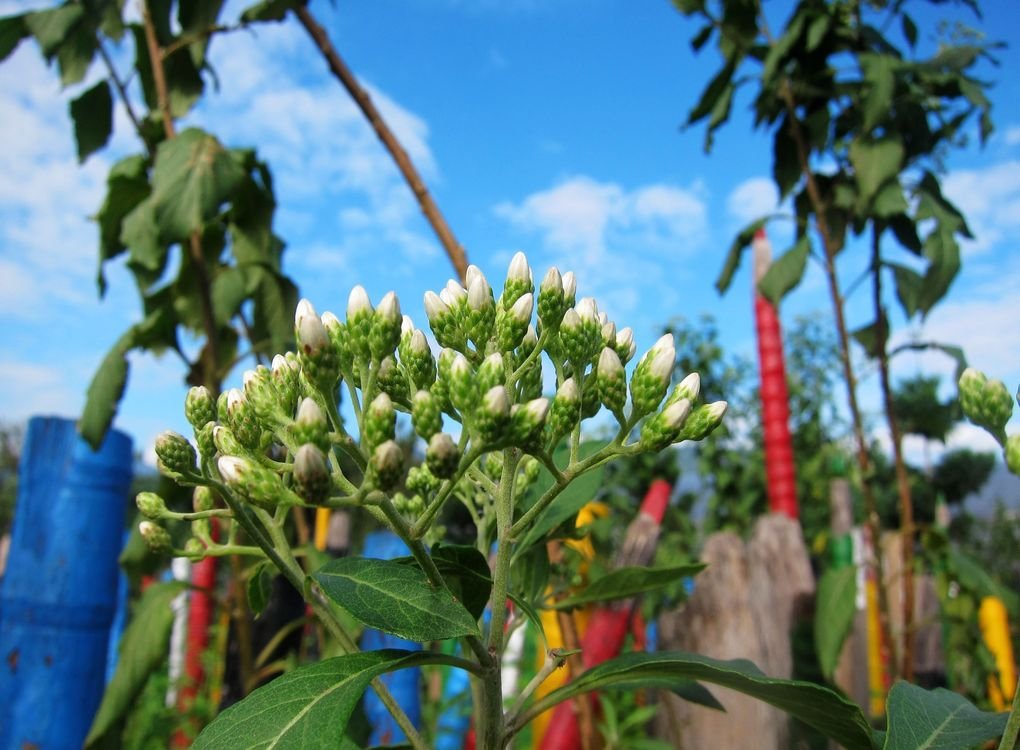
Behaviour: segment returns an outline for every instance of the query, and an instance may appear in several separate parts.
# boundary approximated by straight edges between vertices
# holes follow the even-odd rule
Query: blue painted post
[[[6,573],[0,591],[0,750],[18,750],[29,747],[41,750],[80,749],[103,693],[109,631],[115,610],[117,583],[117,560],[121,546],[125,509],[132,471],[132,443],[126,434],[112,430],[96,453],[78,436],[73,420],[37,416],[29,421],[19,472],[18,497]]]
[[[420,683],[422,670],[414,668],[385,674],[381,678],[395,699],[415,726],[421,727]],[[406,736],[373,691],[369,690],[365,692],[364,709],[371,726],[370,745],[395,745],[406,741]],[[409,551],[399,537],[388,531],[377,531],[366,535],[363,552],[365,558],[388,559],[410,555]],[[392,648],[416,651],[422,649],[421,644],[405,640],[370,628],[363,632],[360,645],[363,650],[372,650]]]

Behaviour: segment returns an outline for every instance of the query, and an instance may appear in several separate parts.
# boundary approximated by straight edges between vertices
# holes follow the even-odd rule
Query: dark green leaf
[[[602,482],[603,468],[598,467],[573,480],[560,494],[554,502],[538,515],[531,527],[516,547],[515,557],[535,544],[544,543],[551,532],[577,513],[586,503],[594,499]],[[606,441],[588,441],[581,444],[578,458],[583,459],[595,453],[606,445]],[[534,488],[538,495],[552,485],[552,475],[543,467]],[[562,448],[557,450],[554,459],[560,467],[566,464],[567,452]]]
[[[883,746],[884,750],[956,750],[981,746],[985,742],[998,738],[1003,732],[1008,714],[980,711],[959,694],[940,688],[929,691],[899,680],[893,687],[888,697],[887,712],[889,718],[888,729]]]
[[[810,23],[806,39],[806,50],[811,53],[820,46],[831,25],[831,17],[827,12],[823,12]]]
[[[959,246],[949,225],[940,222],[924,240],[924,255],[929,261],[918,302],[918,308],[924,317],[945,295],[960,270],[960,257]]]
[[[888,331],[887,324],[883,316],[882,320],[878,322],[874,322],[851,332],[851,336],[862,346],[868,356],[873,359],[878,359],[884,349]]]
[[[113,102],[108,82],[104,79],[75,99],[70,102],[70,112],[74,125],[79,162],[84,162],[89,155],[106,145],[112,131]]]
[[[673,3],[682,14],[689,15],[702,11],[704,10],[705,4],[705,0],[673,0]]]
[[[247,584],[247,599],[250,610],[256,617],[262,613],[268,602],[271,594],[274,569],[267,561],[258,564],[250,574]]]
[[[195,128],[189,128],[173,139],[159,145],[152,177],[155,217],[162,236],[168,239],[183,240],[213,217],[245,176],[236,163],[215,137]]]
[[[703,656],[681,652],[629,653],[590,669],[565,686],[551,693],[536,703],[536,707],[548,707],[586,692],[605,689],[620,683],[632,683],[652,678],[662,684],[669,680],[696,680],[720,685],[757,698],[787,712],[850,750],[871,750],[871,730],[859,707],[830,689],[808,682],[770,678],[747,660],[722,661]]]
[[[190,54],[175,54],[164,60],[164,74],[167,82],[168,96],[171,113],[174,118],[182,117],[188,113],[204,90],[203,80]],[[131,29],[134,39],[136,58],[135,65],[142,88],[146,103],[151,110],[158,111],[158,100],[150,63],[144,29],[140,24],[132,24]],[[158,35],[164,44],[169,42],[169,26],[166,32],[160,31]],[[157,28],[162,24],[157,20]],[[169,12],[169,4],[165,9]]]
[[[204,729],[192,745],[192,750],[234,750],[238,748],[275,748],[283,750],[331,750],[341,746],[351,714],[372,679],[386,672],[429,662],[429,654],[390,650],[340,656],[305,666],[282,675],[224,711]]]
[[[836,668],[841,650],[853,622],[856,610],[856,566],[850,565],[838,568],[831,568],[824,573],[818,583],[814,627],[815,643],[820,665],[825,676],[831,680]]]
[[[212,282],[211,291],[214,319],[218,325],[224,325],[230,322],[250,293],[249,289],[248,274],[245,268],[233,266],[221,269],[216,275]]]
[[[261,268],[253,295],[254,299],[253,330],[257,341],[269,341],[271,352],[285,351],[293,348],[293,319],[298,300],[298,292],[296,287],[286,276]]]
[[[117,342],[105,357],[94,375],[87,391],[85,405],[78,426],[81,435],[94,449],[98,449],[115,415],[126,385],[129,368],[126,354],[131,345],[130,332]]]
[[[865,92],[861,107],[863,116],[862,133],[869,134],[879,122],[889,114],[895,85],[895,73],[901,62],[893,55],[861,54],[858,59],[865,87]]]
[[[954,380],[958,381],[963,372],[967,367],[967,361],[962,348],[957,346],[938,343],[936,342],[912,341],[898,346],[890,352],[889,356],[891,357],[903,351],[920,351],[935,350],[939,351],[953,359],[956,364],[956,371]]]
[[[778,304],[785,295],[799,284],[805,270],[808,256],[810,252],[810,238],[806,233],[800,237],[792,248],[771,264],[767,271],[758,283],[758,291],[774,304]]]
[[[891,181],[895,180],[902,166],[904,151],[903,144],[893,136],[876,139],[855,139],[849,149],[849,155],[855,171],[861,202],[868,207],[881,188]]]
[[[755,234],[766,225],[771,217],[764,217],[756,220],[742,229],[732,243],[728,251],[724,266],[715,284],[720,294],[724,294],[728,289],[743,256],[743,252],[752,242]]]
[[[478,634],[477,623],[467,610],[449,591],[433,588],[422,569],[391,561],[349,557],[332,561],[312,575],[329,597],[365,625],[410,640],[421,642]]]
[[[780,199],[784,198],[797,184],[802,174],[802,169],[795,141],[792,135],[789,117],[785,115],[776,127],[774,136],[773,151],[773,177],[780,193]]]
[[[622,692],[656,689],[667,690],[673,693],[685,701],[716,710],[725,711],[724,707],[707,688],[693,680],[683,680],[672,677],[643,677],[633,682],[616,682],[609,689]]]
[[[555,603],[554,609],[572,609],[592,603],[612,601],[629,598],[657,589],[695,575],[707,566],[702,563],[688,563],[657,568],[637,566],[619,568],[596,580],[575,595],[567,597]]]
[[[288,11],[299,4],[298,0],[264,0],[251,6],[242,12],[241,21],[247,23],[253,22],[282,21]]]
[[[918,33],[917,26],[909,15],[905,13],[902,13],[901,20],[902,31],[906,40],[912,48],[916,46],[916,44]]]
[[[198,39],[187,47],[196,68],[201,69],[205,64],[205,54],[211,38],[204,33],[216,25],[224,0],[179,0],[177,11],[178,21],[181,28],[181,36],[192,36]]]
[[[714,30],[714,24],[710,23],[702,27],[691,41],[691,47],[696,52],[700,51],[703,46],[708,42]]]
[[[513,583],[523,598],[529,601],[537,601],[543,596],[549,580],[550,566],[547,546],[536,544],[518,557],[514,567]]]
[[[61,77],[61,82],[64,87],[83,81],[97,48],[97,43],[94,29],[83,22],[77,25],[72,29],[58,49],[56,55]]]
[[[432,547],[431,555],[449,587],[453,593],[476,620],[480,618],[489,599],[492,583],[489,566],[485,556],[474,547],[469,545],[437,544]]]
[[[922,250],[922,245],[917,232],[917,228],[915,222],[905,215],[893,215],[888,220],[889,225],[901,246],[913,253],[919,255]]]
[[[145,156],[135,155],[124,158],[113,165],[107,178],[107,193],[95,219],[99,226],[100,239],[98,280],[100,295],[105,294],[105,280],[102,273],[102,265],[108,260],[117,256],[125,247],[125,243],[121,240],[123,219],[149,195]]]
[[[101,703],[84,744],[85,748],[91,748],[103,739],[105,735],[117,726],[129,710],[151,674],[166,658],[169,636],[174,617],[171,601],[185,589],[181,582],[155,583],[147,588],[136,606],[121,640],[116,670],[103,695]]]
[[[48,59],[52,59],[55,54],[73,28],[81,21],[85,13],[83,5],[75,3],[68,3],[56,8],[30,13],[24,16],[24,22],[27,29],[36,39],[44,56]]]
[[[803,31],[805,19],[804,12],[798,12],[783,31],[780,37],[770,45],[769,50],[764,60],[761,75],[763,86],[774,86],[773,80],[777,72],[783,65],[784,60],[800,39]]]
[[[26,23],[26,14],[20,14],[0,18],[0,62],[7,58],[16,48],[23,39],[31,34]]]
[[[923,277],[913,270],[900,264],[888,263],[887,265],[893,269],[897,297],[905,314],[909,318],[913,316],[919,308],[920,300],[923,290]]]
[[[703,92],[698,102],[688,115],[686,125],[691,125],[710,115],[715,109],[718,102],[733,85],[732,80],[736,67],[733,62],[728,62],[710,82]],[[706,135],[705,150],[709,151],[711,143],[711,127]]]
[[[138,278],[139,284],[143,289],[154,283],[162,274],[166,260],[168,248],[161,238],[156,221],[154,200],[151,196],[136,205],[123,219],[121,226],[120,242],[129,249],[129,265]]]

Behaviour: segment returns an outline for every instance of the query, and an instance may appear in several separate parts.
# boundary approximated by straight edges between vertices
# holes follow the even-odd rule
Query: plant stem
[[[293,11],[324,57],[330,70],[354,100],[391,156],[417,200],[423,213],[450,259],[462,281],[464,281],[468,264],[464,249],[457,240],[410,158],[381,115],[367,92],[341,58],[325,30],[303,4],[298,4]]]
[[[569,654],[561,649],[552,649],[548,651],[542,667],[526,685],[508,711],[506,718],[508,726],[513,724],[516,717],[524,707],[528,699],[545,681],[552,673],[563,666]]]
[[[911,681],[913,677],[913,658],[915,637],[914,620],[914,587],[913,564],[914,528],[913,507],[910,483],[902,451],[902,434],[895,414],[890,377],[887,344],[888,335],[882,305],[882,271],[880,253],[880,239],[882,228],[873,223],[872,252],[872,274],[875,317],[878,334],[876,338],[876,353],[878,358],[882,398],[891,438],[900,506],[902,545],[901,573],[903,590],[902,609],[902,650],[900,655],[899,674],[904,680]]]
[[[1002,737],[997,750],[1015,750],[1020,732],[1020,684],[1019,682],[1017,688],[1014,694],[1011,711]]]

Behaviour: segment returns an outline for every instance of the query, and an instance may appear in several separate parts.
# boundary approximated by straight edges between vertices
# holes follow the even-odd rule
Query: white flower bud
[[[683,424],[690,412],[692,407],[691,401],[685,398],[683,398],[666,407],[662,413],[663,426],[667,429],[672,430],[678,430]]]
[[[582,321],[578,313],[574,308],[570,308],[565,313],[560,327],[565,330],[573,330],[579,328]]]
[[[521,323],[530,321],[533,312],[534,298],[532,293],[526,293],[519,298],[513,305],[510,311],[511,317]]]
[[[538,344],[538,337],[537,332],[533,325],[529,325],[525,335],[522,340],[522,346],[529,348],[532,348]]]
[[[483,399],[483,408],[492,415],[504,416],[509,414],[510,406],[508,395],[505,387],[501,385],[497,385],[488,390]]]
[[[408,315],[403,315],[401,322],[401,337],[408,335],[412,335],[415,329],[412,319]]]
[[[580,396],[575,379],[572,376],[564,381],[557,390],[556,397],[568,402],[575,402],[579,400]]]
[[[713,422],[720,422],[728,408],[728,402],[721,400],[708,405],[707,412]]]
[[[394,324],[402,318],[400,310],[399,301],[394,291],[389,291],[381,300],[376,310],[377,315],[382,319]]]
[[[597,316],[597,320],[602,327],[606,326],[610,321],[606,312],[599,312]]]
[[[596,323],[598,319],[598,314],[597,305],[593,297],[584,297],[575,306],[575,310],[582,320],[588,320]]]
[[[233,412],[238,409],[244,407],[246,399],[242,390],[236,388],[232,388],[227,391],[226,401],[228,414]]]
[[[512,258],[508,268],[507,279],[510,280],[530,282],[532,278],[532,273],[526,257],[523,252],[518,251]]]
[[[350,320],[357,315],[361,313],[372,313],[372,307],[366,290],[360,285],[356,285],[350,292],[347,305],[347,318]]]
[[[319,318],[313,306],[309,300],[305,299],[301,299],[296,307],[295,316],[295,328],[300,330],[303,320],[307,318]]]
[[[562,287],[565,298],[569,300],[576,296],[576,278],[573,272],[571,271],[562,275]]]
[[[624,368],[617,353],[609,347],[604,347],[598,360],[597,371],[599,377],[615,380],[624,378]]]
[[[678,398],[686,398],[693,402],[696,401],[700,393],[700,375],[696,372],[688,374],[674,389],[674,395]]]
[[[235,484],[242,481],[245,473],[250,470],[251,466],[249,462],[242,458],[234,456],[221,456],[217,462],[217,467],[222,478],[229,484]]]
[[[615,346],[617,339],[616,324],[610,320],[602,324],[601,334],[603,342],[610,346]]]
[[[672,373],[675,361],[675,354],[672,345],[667,349],[660,350],[656,353],[649,366],[649,374],[654,377],[667,383],[671,378]]]
[[[272,364],[272,372],[283,372],[285,367],[289,369],[290,365],[286,358],[281,354],[277,354],[273,357]]]
[[[306,353],[317,352],[328,346],[329,341],[327,332],[321,320],[315,313],[309,303],[308,308],[312,314],[297,315],[297,338],[300,346]]]
[[[446,302],[438,295],[431,291],[427,291],[424,296],[424,303],[426,314],[430,322],[433,323],[439,318],[449,313],[451,309]]]
[[[467,295],[466,289],[455,281],[451,279],[440,293],[441,298],[452,308],[458,303],[466,299]]]
[[[504,366],[504,362],[502,354],[498,352],[494,352],[486,357],[481,367],[484,368],[491,369],[497,372],[503,372]]]
[[[474,310],[484,310],[491,302],[491,288],[485,278],[479,271],[474,277],[470,279],[467,293],[469,306]]]
[[[633,330],[629,327],[625,327],[617,332],[616,337],[616,343],[618,347],[629,347],[634,343],[633,338]]]
[[[419,329],[415,329],[411,335],[409,343],[409,351],[416,355],[423,355],[429,352],[429,346],[426,338],[424,332]]]
[[[547,272],[540,286],[540,291],[545,294],[559,295],[563,294],[563,283],[561,275],[556,267],[551,267]]]
[[[450,366],[450,374],[452,378],[458,380],[470,377],[471,373],[471,368],[469,363],[466,358],[462,353],[456,352]]]
[[[642,359],[643,360],[649,359],[654,357],[661,351],[668,350],[675,355],[673,334],[667,333],[660,337]]]
[[[543,397],[529,401],[524,405],[524,409],[529,418],[539,423],[544,422],[549,411],[550,405],[550,400]]]
[[[478,278],[485,280],[484,274],[482,272],[476,265],[470,264],[465,271],[464,284],[465,288],[469,289],[473,281]]]
[[[314,399],[306,397],[301,402],[297,414],[296,421],[303,424],[317,424],[325,422],[325,416],[319,406]]]
[[[327,332],[334,331],[341,327],[341,323],[334,313],[328,311],[323,313],[320,319]]]

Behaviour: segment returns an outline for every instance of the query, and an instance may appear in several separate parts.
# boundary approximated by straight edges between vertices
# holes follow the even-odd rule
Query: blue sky
[[[679,128],[718,62],[712,49],[695,58],[687,42],[696,29],[664,0],[380,0],[375,2],[313,3],[316,12],[415,160],[471,260],[500,283],[511,254],[524,249],[539,277],[550,264],[577,272],[580,296],[593,294],[619,326],[633,326],[640,349],[648,347],[671,316],[716,315],[729,348],[753,354],[750,276],[744,267],[724,299],[712,288],[725,250],[738,227],[775,206],[768,136],[751,132],[747,97],[737,100],[732,123],[720,132],[711,156],[702,153],[703,130]],[[393,288],[407,313],[423,326],[422,293],[442,286],[453,272],[395,169],[344,91],[330,77],[303,31],[292,21],[215,39],[210,52],[221,85],[186,122],[209,128],[230,146],[256,145],[273,168],[278,199],[277,232],[288,241],[284,268],[318,309],[342,313],[351,285],[364,283],[374,301]],[[132,280],[116,263],[109,270],[110,291],[101,302],[95,292],[96,227],[87,219],[101,203],[107,169],[116,158],[139,148],[121,111],[112,147],[78,167],[65,102],[79,91],[60,92],[55,72],[46,70],[33,44],[25,43],[0,68],[0,369],[7,377],[0,394],[0,419],[13,422],[35,414],[77,415],[91,375],[106,350],[139,313]],[[1020,382],[1020,333],[1015,311],[1020,295],[1020,258],[1010,251],[1020,227],[1020,11],[1013,0],[984,2],[983,29],[1014,46],[999,53],[1002,66],[987,73],[999,82],[991,95],[998,130],[984,150],[974,148],[951,157],[944,187],[968,215],[978,239],[965,248],[964,270],[944,303],[915,334],[964,346],[972,363],[1014,385]],[[183,371],[177,359],[138,356],[118,422],[144,450],[166,426],[182,430]],[[811,268],[803,285],[783,304],[782,317],[829,309],[820,274]],[[950,373],[950,362],[920,355],[898,361],[899,376],[922,369]],[[865,295],[850,300],[851,325],[869,323]],[[989,447],[978,431],[963,426],[954,436],[955,443]],[[848,251],[842,272],[847,283],[859,270],[860,256]],[[873,377],[864,384],[865,403],[875,408]],[[789,233],[778,226],[771,236],[779,252]],[[3,15],[27,5],[0,1]]]

